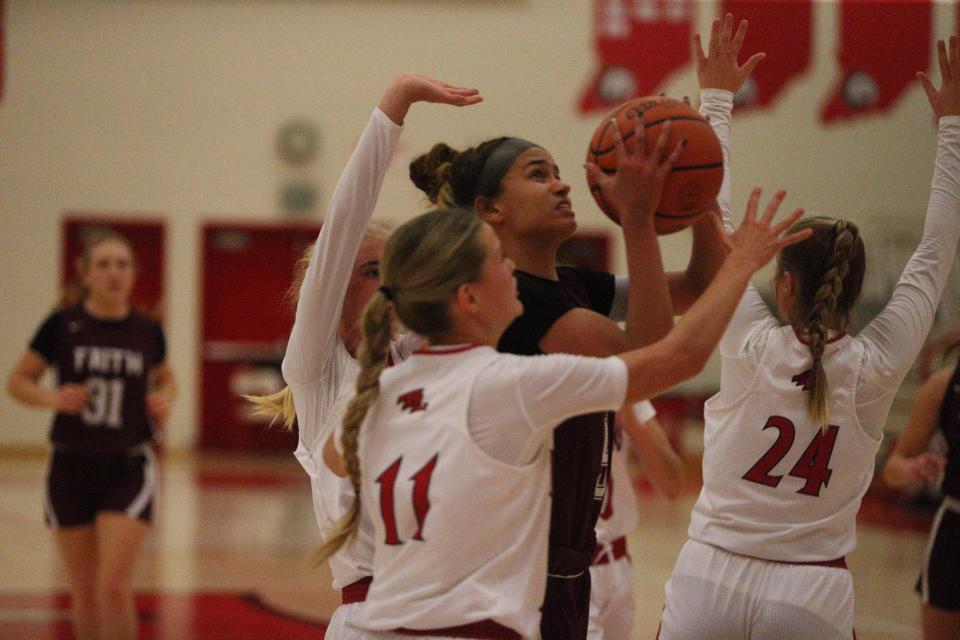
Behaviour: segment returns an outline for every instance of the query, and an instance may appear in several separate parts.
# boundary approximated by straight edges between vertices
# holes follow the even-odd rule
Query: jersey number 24
[[[832,472],[829,465],[839,429],[837,425],[829,425],[826,430],[819,430],[788,474],[806,480],[805,484],[796,492],[807,495],[818,497],[823,486],[828,485]],[[782,479],[783,475],[771,475],[770,471],[791,451],[795,438],[795,427],[792,421],[782,416],[770,416],[762,429],[775,428],[779,431],[777,439],[767,452],[741,477],[746,480],[776,488]]]

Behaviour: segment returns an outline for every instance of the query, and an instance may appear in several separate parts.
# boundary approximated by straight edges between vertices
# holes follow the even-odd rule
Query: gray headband
[[[540,146],[524,139],[509,137],[499,144],[488,157],[484,163],[479,176],[475,196],[498,193],[501,181],[519,156],[529,148]]]

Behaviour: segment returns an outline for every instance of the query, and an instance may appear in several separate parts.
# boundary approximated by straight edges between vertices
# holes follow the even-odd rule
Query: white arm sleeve
[[[282,365],[283,376],[288,381],[311,382],[321,377],[327,368],[337,336],[337,327],[346,291],[365,229],[372,215],[386,170],[402,129],[377,108],[373,113],[333,193],[300,290],[295,319]]]
[[[735,229],[729,214],[730,204],[729,144],[731,124],[731,112],[733,105],[733,93],[725,90],[717,89],[703,89],[701,95],[700,114],[709,119],[711,125],[720,142],[723,154],[724,174],[720,192],[717,197],[726,231],[731,232]],[[626,320],[629,277],[617,275],[615,279],[615,290],[610,312],[607,317],[616,322],[621,322]]]
[[[922,237],[917,248],[905,267],[889,301],[883,310],[857,337],[867,344],[869,361],[858,398],[858,405],[868,403],[884,392],[895,392],[914,361],[927,336],[954,260],[960,233],[960,116],[941,117],[939,123],[937,157]],[[872,417],[861,412],[861,418],[867,423]]]
[[[730,153],[731,113],[733,105],[733,92],[719,89],[703,89],[701,93],[700,113],[708,119],[721,144],[724,166],[724,174],[720,192],[717,199],[721,211],[724,227],[728,233],[734,231],[735,227],[730,214],[731,186],[731,164]],[[749,338],[758,327],[777,323],[755,287],[751,284],[747,288],[719,344],[720,352],[723,357],[732,358],[742,358],[749,345]]]
[[[596,358],[559,354],[533,357],[511,356],[496,359],[479,375],[471,393],[468,418],[470,432],[478,446],[490,456],[505,463],[524,464],[532,459],[553,429],[566,419],[578,415],[620,408],[626,395],[628,377],[625,363],[618,357]]]

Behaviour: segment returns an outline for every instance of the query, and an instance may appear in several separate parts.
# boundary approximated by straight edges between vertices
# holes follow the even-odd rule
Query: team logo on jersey
[[[810,381],[812,373],[812,370],[807,370],[803,372],[792,377],[790,380],[805,391],[810,389]]]
[[[409,410],[412,413],[428,409],[428,403],[423,402],[423,388],[407,392],[399,396],[397,400],[397,404],[402,406],[401,411]]]

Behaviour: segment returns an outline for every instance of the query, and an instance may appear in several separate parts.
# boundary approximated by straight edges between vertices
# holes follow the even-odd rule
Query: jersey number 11
[[[403,543],[398,534],[394,498],[395,485],[402,461],[402,456],[389,465],[375,480],[380,486],[380,509],[386,532],[384,543],[388,545],[399,545]],[[411,539],[423,541],[423,528],[430,506],[428,493],[432,475],[438,459],[439,454],[435,454],[424,466],[409,478],[413,483],[412,496],[413,508],[417,523],[417,530]]]

